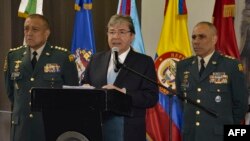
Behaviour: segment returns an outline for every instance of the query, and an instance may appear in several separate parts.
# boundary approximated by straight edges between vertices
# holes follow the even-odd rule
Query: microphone
[[[118,56],[119,48],[118,47],[114,47],[113,46],[112,51],[114,55],[113,57],[114,67],[115,65],[114,71],[117,72],[118,72],[121,67],[121,62],[120,64]]]

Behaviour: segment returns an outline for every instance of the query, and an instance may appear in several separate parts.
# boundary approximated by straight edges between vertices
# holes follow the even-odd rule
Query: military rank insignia
[[[69,61],[72,62],[75,60],[74,56],[75,55],[71,54],[69,56]]]
[[[240,72],[243,72],[243,65],[242,64],[238,64],[238,68]]]

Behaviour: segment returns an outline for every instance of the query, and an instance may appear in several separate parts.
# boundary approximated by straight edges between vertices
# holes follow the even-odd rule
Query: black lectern
[[[33,88],[31,98],[31,110],[35,112],[42,112],[43,116],[46,136],[46,141],[67,141],[71,140],[82,141],[102,141],[102,114],[107,112],[111,112],[120,115],[131,116],[131,109],[132,101],[130,96],[122,94],[115,90],[89,89],[63,89]]]

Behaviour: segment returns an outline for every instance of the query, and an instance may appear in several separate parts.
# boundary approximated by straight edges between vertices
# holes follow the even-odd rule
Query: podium
[[[43,116],[46,137],[46,141],[67,141],[71,140],[88,141],[102,141],[102,114],[109,112],[114,113],[118,115],[131,116],[131,110],[132,100],[129,95],[125,95],[115,90],[91,89],[64,89],[42,88],[32,88],[31,97],[31,111],[36,112],[42,112]]]

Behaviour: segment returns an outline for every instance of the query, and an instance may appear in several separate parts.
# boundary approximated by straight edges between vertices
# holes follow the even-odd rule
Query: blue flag
[[[135,50],[136,51],[145,54],[144,44],[143,41],[140,25],[138,16],[137,11],[136,3],[135,0],[119,0],[117,11],[117,14],[128,15],[130,15],[133,21],[133,22],[135,29],[135,38],[132,44],[132,45]]]
[[[94,32],[93,27],[92,12],[91,14],[92,6],[92,0],[76,0],[75,3],[75,8],[76,12],[75,19],[75,23],[74,27],[72,43],[71,50],[72,54],[74,54],[76,63],[77,65],[79,80],[81,81],[83,78],[85,69],[90,59],[91,55],[95,53],[96,51],[95,47]]]

